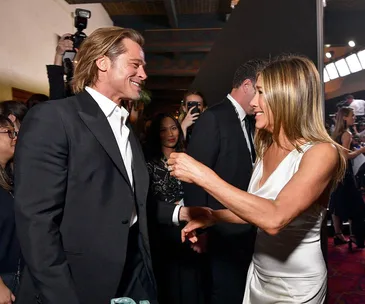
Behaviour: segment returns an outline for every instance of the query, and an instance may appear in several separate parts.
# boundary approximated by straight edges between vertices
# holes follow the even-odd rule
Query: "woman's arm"
[[[346,153],[348,159],[350,159],[350,160],[355,158],[359,155],[365,153],[365,147],[363,147],[354,151],[351,151],[350,149],[352,138],[352,136],[350,132],[344,132],[341,138],[342,145],[345,149],[345,153]]]
[[[173,170],[172,174],[178,178],[186,182],[193,182],[205,189],[208,193],[214,197],[241,219],[258,227],[270,234],[276,234],[315,202],[329,185],[339,160],[338,152],[334,146],[330,144],[317,144],[304,154],[301,163],[297,172],[282,190],[275,200],[269,200],[246,192],[236,188],[227,183],[211,170],[188,156],[173,154],[170,157],[169,164],[172,165]],[[226,219],[231,218],[231,214],[225,213]]]

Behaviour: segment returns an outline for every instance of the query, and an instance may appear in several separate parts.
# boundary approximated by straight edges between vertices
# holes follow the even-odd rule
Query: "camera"
[[[197,101],[191,101],[187,103],[187,108],[188,112],[191,108],[195,107],[191,112],[191,114],[200,114],[200,110],[198,106],[199,106],[200,103]]]
[[[87,36],[86,35],[83,31],[87,26],[87,21],[91,16],[91,12],[88,10],[80,9],[76,9],[75,11],[74,24],[77,30],[75,34],[66,38],[72,40],[74,45],[74,49],[73,52],[77,52],[76,51],[75,49],[79,49],[81,45],[81,44]]]

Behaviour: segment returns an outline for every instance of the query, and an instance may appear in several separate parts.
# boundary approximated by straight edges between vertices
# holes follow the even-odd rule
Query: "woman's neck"
[[[171,153],[175,152],[175,148],[171,148],[165,147],[163,145],[162,150],[163,155],[167,158],[165,159],[169,159]]]

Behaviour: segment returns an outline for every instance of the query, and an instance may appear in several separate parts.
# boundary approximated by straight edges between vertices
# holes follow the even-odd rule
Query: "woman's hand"
[[[2,282],[1,277],[0,280],[0,304],[12,304],[14,301],[15,303],[15,297],[7,286]]]
[[[202,164],[191,157],[184,153],[171,153],[170,157],[168,161],[168,169],[171,175],[182,181],[189,183],[195,183],[199,185],[200,181],[204,180],[204,175],[207,173],[205,172],[208,168]]]
[[[182,129],[186,129],[185,130],[192,125],[193,125],[198,118],[200,114],[198,113],[191,114],[193,113],[191,113],[194,108],[196,108],[196,106],[195,106],[191,108],[190,108],[184,119],[181,123],[181,125]]]
[[[197,234],[196,230],[199,229],[204,229],[209,227],[215,224],[216,223],[216,219],[214,215],[214,211],[210,209],[205,209],[206,211],[204,214],[199,216],[192,220],[183,228],[181,232],[181,238],[183,243],[187,239],[192,243],[194,244],[198,242],[199,237]]]

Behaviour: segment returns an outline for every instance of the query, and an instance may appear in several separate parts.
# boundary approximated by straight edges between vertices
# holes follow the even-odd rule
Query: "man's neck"
[[[103,95],[114,102],[115,103],[120,107],[121,105],[122,98],[117,94],[116,94],[109,89],[108,89],[97,83],[97,84],[89,87],[93,89]]]

